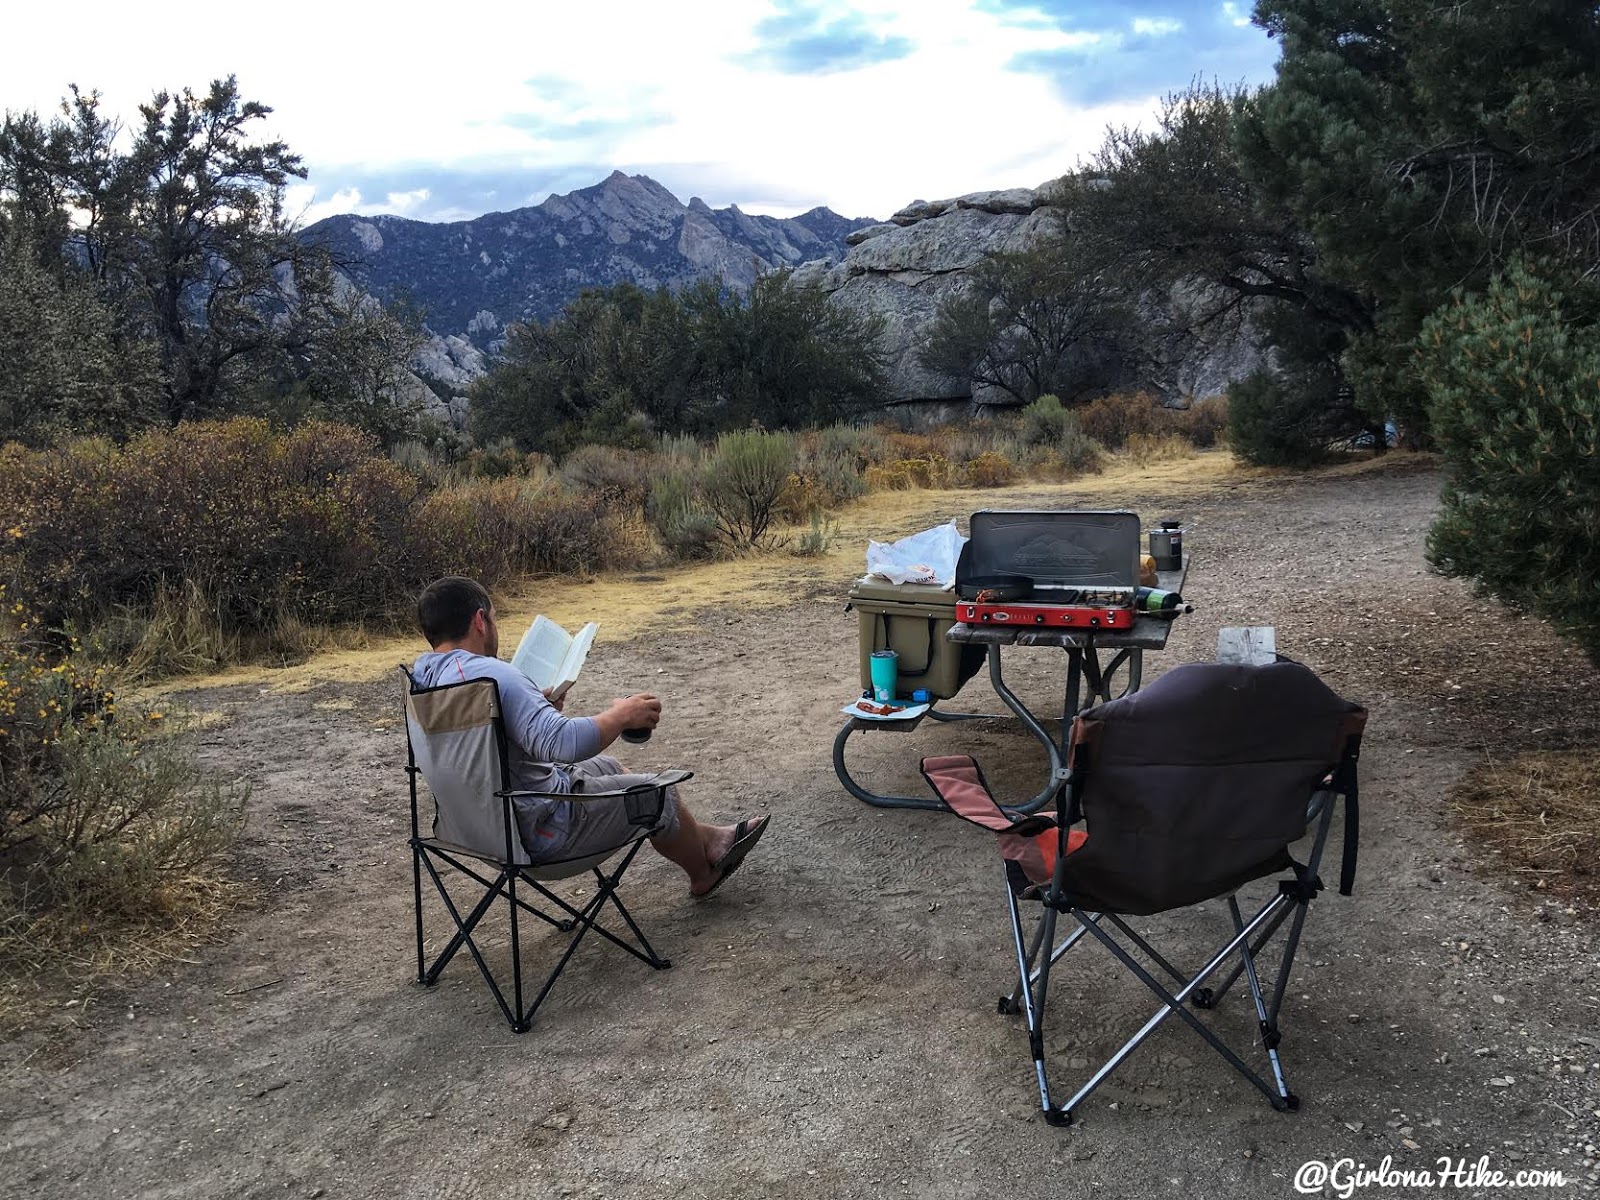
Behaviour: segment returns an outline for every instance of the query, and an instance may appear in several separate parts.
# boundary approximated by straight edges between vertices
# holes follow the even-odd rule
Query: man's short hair
[[[458,576],[445,576],[431,583],[420,594],[416,605],[419,628],[431,646],[437,646],[443,642],[458,640],[466,634],[476,613],[480,611],[488,612],[492,607],[492,600],[487,590],[475,580]]]

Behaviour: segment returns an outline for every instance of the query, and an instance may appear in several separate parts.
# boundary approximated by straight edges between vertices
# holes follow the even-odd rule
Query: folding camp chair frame
[[[1064,885],[1070,829],[1080,818],[1078,801],[1090,752],[1083,745],[1074,748],[1073,768],[1058,794],[1057,821],[1060,841],[1054,874],[1046,891],[1033,890],[1044,906],[1032,938],[1026,937],[1020,898],[1029,892],[1029,882],[1015,862],[1006,861],[1007,888],[1018,974],[1014,991],[998,1000],[1001,1014],[1024,1014],[1044,1118],[1052,1125],[1071,1125],[1074,1110],[1169,1017],[1177,1015],[1281,1111],[1298,1111],[1300,1100],[1288,1087],[1278,1050],[1282,1035],[1277,1023],[1310,902],[1324,886],[1317,875],[1337,799],[1344,797],[1347,847],[1353,844],[1356,815],[1356,771],[1360,737],[1349,737],[1338,767],[1308,801],[1307,827],[1317,826],[1307,864],[1291,863],[1296,878],[1279,881],[1277,890],[1248,921],[1243,919],[1236,893],[1226,896],[1235,935],[1192,976],[1185,975],[1117,914],[1088,911],[1074,904]],[[1048,1080],[1044,1048],[1044,1012],[1052,966],[1088,935],[1098,941],[1156,995],[1162,1006],[1063,1104],[1055,1104]],[[1185,1006],[1213,1009],[1242,974],[1246,978],[1272,1077],[1271,1085]],[[1293,918],[1269,1002],[1264,995],[1256,957],[1286,921]],[[1109,924],[1179,986],[1169,991],[1105,926]],[[1239,961],[1215,989],[1203,985],[1236,955]],[[1058,914],[1069,914],[1077,924],[1056,944]],[[1354,861],[1347,853],[1343,891],[1347,891]]]
[[[664,808],[666,788],[693,776],[691,771],[664,772],[653,787],[574,794],[511,789],[504,725],[496,699],[493,721],[500,785],[493,794],[500,804],[505,853],[498,857],[421,835],[418,777],[421,773],[407,722],[407,774],[409,783],[418,983],[430,988],[463,945],[467,949],[514,1034],[529,1030],[533,1017],[590,930],[657,970],[670,969],[671,961],[658,954],[617,893],[617,887]],[[520,842],[513,801],[525,797],[589,803],[626,796],[640,799],[653,792],[654,804],[629,815],[637,830],[628,840],[601,852],[563,861],[518,865],[516,850]],[[573,936],[532,1000],[526,1006],[519,916],[522,912]],[[472,934],[502,896],[508,904],[512,966],[509,1001]],[[425,870],[453,923],[455,932],[431,962],[427,957],[424,927],[422,877]],[[579,909],[543,884],[575,877],[587,870],[594,874],[596,893]],[[476,883],[483,892],[464,914],[451,894],[438,865],[442,862]],[[608,901],[622,919],[633,941],[599,923],[601,911]],[[554,915],[517,893],[521,882],[556,909]],[[625,848],[624,856],[612,871],[602,871],[602,865]],[[439,689],[418,689],[408,671],[406,677],[414,693]]]

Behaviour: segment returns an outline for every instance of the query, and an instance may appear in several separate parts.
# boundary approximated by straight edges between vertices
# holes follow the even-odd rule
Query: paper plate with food
[[[844,714],[866,720],[887,721],[897,721],[913,719],[922,715],[932,706],[928,702],[914,703],[898,701],[880,703],[870,699],[860,698],[840,709]]]

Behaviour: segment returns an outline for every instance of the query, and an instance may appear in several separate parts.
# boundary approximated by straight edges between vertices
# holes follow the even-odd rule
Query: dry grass
[[[1525,752],[1505,761],[1490,761],[1472,773],[1451,793],[1450,804],[1455,816],[1471,837],[1499,851],[1509,868],[1536,890],[1600,901],[1600,875],[1594,866],[1600,859],[1600,807],[1593,795],[1593,754],[1568,750]]]
[[[141,919],[94,926],[75,918],[50,917],[25,923],[17,919],[0,928],[0,1040],[45,1023],[69,1028],[83,1024],[88,1011],[122,980],[147,976],[172,963],[196,963],[196,950],[219,936],[225,916],[241,904],[245,889],[216,869],[180,873],[167,880],[149,911]]]
[[[1123,451],[1136,466],[1143,467],[1159,462],[1178,460],[1196,457],[1200,452],[1188,439],[1172,433],[1133,433],[1127,438]]]

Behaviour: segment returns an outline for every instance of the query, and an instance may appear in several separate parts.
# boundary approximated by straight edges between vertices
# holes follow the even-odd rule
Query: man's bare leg
[[[718,873],[712,865],[726,854],[734,841],[736,827],[731,825],[713,825],[699,822],[680,798],[678,805],[678,827],[674,833],[657,835],[650,840],[653,848],[685,871],[689,878],[691,894],[701,894],[717,881]]]

